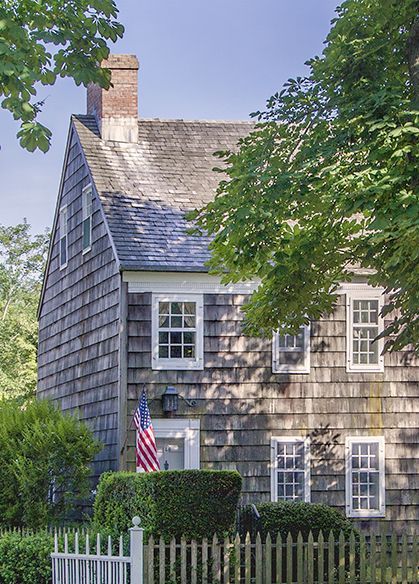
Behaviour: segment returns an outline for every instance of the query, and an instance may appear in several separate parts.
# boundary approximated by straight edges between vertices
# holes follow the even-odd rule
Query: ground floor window
[[[309,440],[301,437],[271,437],[271,497],[273,501],[310,501],[310,469]]]
[[[385,515],[385,468],[384,437],[348,437],[346,441],[346,514],[351,517],[381,517]]]

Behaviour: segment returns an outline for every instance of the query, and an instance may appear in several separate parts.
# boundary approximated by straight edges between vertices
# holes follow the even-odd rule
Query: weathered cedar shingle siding
[[[311,439],[312,501],[330,504],[344,511],[345,497],[344,446],[346,435],[385,435],[386,446],[386,520],[391,520],[400,531],[407,520],[412,527],[417,518],[418,474],[417,462],[418,446],[414,397],[417,393],[417,367],[399,367],[403,355],[386,355],[384,373],[346,373],[346,354],[345,297],[341,296],[334,312],[322,321],[313,323],[311,333],[311,374],[273,374],[271,368],[271,341],[241,336],[241,328],[243,296],[205,294],[204,329],[205,369],[201,371],[151,371],[151,293],[129,294],[128,320],[128,423],[143,382],[147,383],[152,416],[162,418],[160,396],[167,384],[174,384],[185,397],[198,400],[196,408],[189,408],[180,399],[178,417],[200,416],[201,422],[201,467],[237,469],[244,477],[244,500],[270,500],[270,439],[272,435],[308,435]],[[134,457],[134,434],[130,432],[128,461],[133,469]],[[374,526],[375,520],[369,520],[367,524]]]
[[[75,412],[95,430],[96,436],[106,445],[97,458],[93,470],[95,478],[105,470],[117,468],[117,422],[119,319],[119,295],[120,277],[115,257],[97,199],[93,200],[92,248],[87,254],[82,255],[82,190],[90,181],[76,134],[71,134],[66,166],[63,172],[62,196],[57,208],[68,204],[68,266],[60,271],[58,254],[59,228],[54,233],[39,320],[38,396],[58,402],[63,410]]]

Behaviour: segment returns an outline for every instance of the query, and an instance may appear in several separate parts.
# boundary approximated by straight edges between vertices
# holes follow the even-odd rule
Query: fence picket
[[[293,580],[293,539],[291,533],[288,533],[286,544],[286,580],[287,584],[292,584]]]
[[[265,553],[264,557],[265,569],[265,580],[266,584],[272,584],[272,542],[270,533],[268,532],[265,543]]]
[[[402,537],[401,552],[401,578],[402,584],[407,584],[408,573],[407,562],[408,549],[407,546],[407,537],[405,532]]]
[[[208,584],[208,541],[206,537],[202,541],[202,583],[204,584]]]
[[[360,582],[367,582],[367,572],[366,567],[367,569],[366,556],[366,544],[365,535],[361,532],[359,543],[359,566]]]
[[[262,554],[262,545],[260,533],[258,532],[256,537],[255,550],[255,577],[256,575],[255,582],[257,584],[263,584],[263,577]]]
[[[154,576],[155,578],[154,569],[155,571],[154,564],[154,538],[152,534],[149,538],[148,542],[147,551],[147,556],[146,561],[148,568],[147,570],[148,574],[147,584],[154,584]]]
[[[376,536],[375,534],[371,534],[370,541],[370,562],[371,578],[371,582],[372,584],[376,584],[377,578],[376,566],[377,564],[377,541]]]
[[[169,577],[172,582],[176,582],[176,542],[175,538],[172,538],[170,542],[170,550],[169,565],[170,563],[169,572]]]
[[[303,566],[303,538],[301,532],[299,532],[297,538],[297,583],[299,584],[303,584],[304,575]]]
[[[398,547],[396,534],[393,532],[391,539],[391,580],[392,584],[397,584],[398,559],[398,551],[397,547]]]
[[[307,584],[314,584],[314,539],[311,530],[308,537],[307,554]]]
[[[355,536],[353,530],[350,534],[349,545],[349,580],[350,584],[355,584],[356,580],[356,569],[355,546]]]
[[[250,535],[248,532],[245,539],[245,584],[251,584],[251,542]]]
[[[276,582],[279,583],[283,581],[282,572],[282,560],[283,548],[282,537],[280,533],[277,534],[276,543]]]
[[[211,549],[212,565],[212,579],[213,583],[219,584],[220,580],[220,558],[218,538],[216,532],[213,537]]]
[[[317,555],[318,559],[318,569],[317,574],[318,584],[323,584],[324,582],[324,537],[322,531],[320,530],[318,537],[317,543],[318,545],[318,551]]]
[[[230,584],[230,541],[228,536],[224,539],[224,543],[223,552],[224,550],[223,558],[224,568],[223,573],[224,575],[223,580],[224,584]]]
[[[166,557],[165,550],[165,542],[163,538],[164,537],[160,537],[159,544],[159,584],[165,584],[166,580],[166,570],[165,561]]]
[[[338,573],[338,580],[339,584],[345,584],[345,539],[342,530],[339,535],[338,544],[339,542],[339,552]]]
[[[384,532],[382,532],[381,535],[381,539],[380,560],[381,582],[381,584],[386,584],[387,578],[387,540],[386,536]]]
[[[183,536],[181,539],[181,584],[187,584],[187,547],[186,540]]]
[[[197,554],[197,544],[196,540],[192,540],[191,545],[191,584],[197,584],[197,559],[198,561]]]
[[[234,580],[235,584],[240,584],[241,574],[241,541],[238,533],[235,538],[234,545]]]

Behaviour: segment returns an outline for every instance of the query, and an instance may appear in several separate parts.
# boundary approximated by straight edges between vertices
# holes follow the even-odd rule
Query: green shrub
[[[351,531],[358,532],[352,522],[335,509],[324,504],[317,504],[302,502],[272,502],[255,505],[260,515],[260,519],[256,521],[250,506],[244,507],[241,512],[240,522],[241,526],[240,532],[244,535],[248,530],[252,535],[258,530],[263,538],[269,533],[275,538],[279,532],[284,539],[290,533],[295,539],[300,531],[306,540],[311,530],[315,539],[321,530],[326,538],[331,530],[337,536],[341,530],[348,537]]]
[[[90,463],[100,447],[89,428],[74,417],[62,413],[47,401],[32,401],[24,405],[10,401],[0,401],[0,525],[29,527],[33,529],[69,519],[69,513],[74,511],[77,502],[89,493]]]
[[[16,533],[10,533],[0,537],[0,584],[50,584],[51,580],[51,560],[50,555],[53,550],[53,537],[45,533],[24,536]]]
[[[106,529],[117,535],[124,532],[132,526],[131,521],[135,515],[140,516],[147,536],[152,534],[157,537],[161,535],[166,538],[183,536],[191,538],[211,537],[215,532],[221,537],[234,527],[236,509],[241,489],[241,476],[234,471],[189,470],[148,473],[130,473],[126,472],[106,473],[101,477],[94,505],[94,527],[98,530]]]

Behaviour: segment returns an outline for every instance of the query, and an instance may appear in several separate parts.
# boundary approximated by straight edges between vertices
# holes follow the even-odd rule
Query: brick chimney
[[[90,84],[87,89],[87,114],[96,116],[101,134],[102,140],[111,140],[120,142],[137,143],[138,139],[138,72],[139,64],[136,55],[109,55],[108,59],[102,62],[101,67],[111,69],[111,80],[112,86],[109,90],[105,90],[94,84]]]

